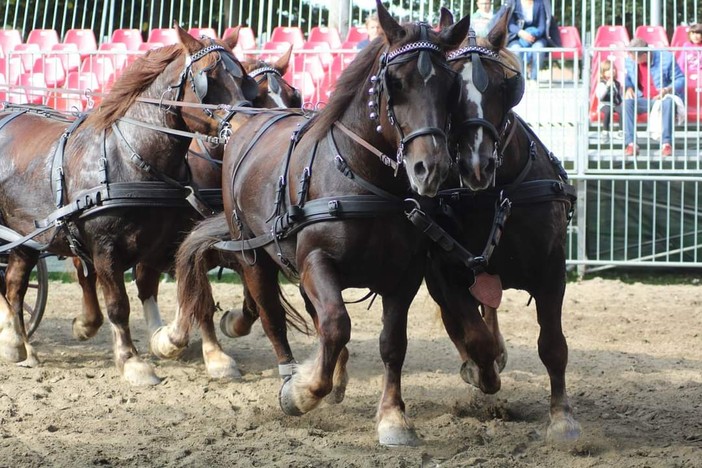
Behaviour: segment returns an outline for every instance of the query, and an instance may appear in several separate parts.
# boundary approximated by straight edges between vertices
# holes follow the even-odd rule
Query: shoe
[[[605,131],[607,130],[601,132],[601,142],[604,144],[608,144],[610,141],[610,135],[609,131]]]
[[[670,143],[666,143],[662,145],[661,151],[661,155],[664,156],[672,156],[672,146]]]
[[[635,156],[639,154],[639,147],[633,143],[630,143],[626,146],[625,151],[625,156]]]

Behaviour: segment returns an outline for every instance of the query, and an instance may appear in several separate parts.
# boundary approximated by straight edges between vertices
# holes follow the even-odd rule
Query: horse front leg
[[[492,307],[480,304],[481,313],[486,324],[497,344],[498,348],[498,355],[496,361],[500,373],[505,369],[508,358],[508,354],[504,338],[500,331],[497,313],[497,309]]]
[[[81,314],[74,318],[72,324],[72,331],[74,338],[80,341],[84,341],[95,336],[102,325],[104,321],[97,294],[97,280],[94,268],[90,265],[87,266],[87,276],[83,266],[83,262],[77,257],[73,257],[72,260],[82,292],[82,305]]]
[[[38,260],[39,252],[27,249],[17,249],[10,253],[7,268],[5,274],[5,294],[0,301],[0,359],[26,367],[33,367],[39,364],[37,356],[29,342],[24,323],[23,308],[25,294],[27,290],[30,274]]]
[[[138,293],[138,297],[142,304],[143,312],[149,335],[151,335],[159,328],[164,325],[163,323],[157,301],[159,285],[161,275],[160,271],[142,263],[138,263],[135,268],[135,282]]]
[[[580,425],[575,418],[567,396],[566,389],[565,373],[568,359],[568,348],[562,329],[561,321],[564,286],[559,292],[553,292],[534,294],[537,307],[537,314],[540,331],[538,339],[538,347],[539,355],[548,372],[551,387],[550,408],[550,422],[547,433],[547,438],[556,441],[569,441],[576,440],[580,437],[581,431]]]
[[[280,402],[283,409],[288,415],[300,415],[308,412],[317,407],[324,397],[331,393],[334,385],[334,373],[342,352],[350,339],[351,322],[344,304],[340,285],[335,268],[322,253],[313,253],[308,255],[301,270],[301,284],[318,316],[317,327],[319,339],[319,348],[315,357],[299,366],[294,374],[284,382],[280,392]],[[263,324],[265,310],[260,310]]]
[[[124,281],[124,274],[117,266],[117,262],[105,256],[96,256],[94,259],[95,271],[102,287],[107,314],[112,326],[113,334],[113,348],[116,367],[122,376],[129,384],[137,386],[146,385],[156,385],[161,381],[156,375],[151,365],[142,359],[133,343],[129,326],[130,305]]]

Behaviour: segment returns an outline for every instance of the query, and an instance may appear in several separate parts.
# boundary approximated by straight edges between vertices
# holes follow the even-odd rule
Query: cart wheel
[[[44,312],[48,295],[48,271],[45,259],[41,257],[32,272],[32,275],[26,293],[23,307],[25,328],[28,336],[31,336],[38,327]],[[2,280],[2,292],[4,295],[5,291],[4,277],[7,267],[7,255],[0,255],[0,280]]]
[[[30,337],[38,327],[44,313],[47,301],[48,293],[48,271],[45,258],[40,258],[37,264],[32,272],[33,274],[30,280],[25,297],[23,309],[24,311],[24,321],[27,334]]]

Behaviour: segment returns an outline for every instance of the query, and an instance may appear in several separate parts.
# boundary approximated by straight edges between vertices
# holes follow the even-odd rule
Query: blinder
[[[258,96],[258,88],[257,84],[253,78],[245,74],[241,65],[237,63],[228,55],[220,54],[219,59],[227,72],[235,79],[241,79],[241,91],[247,101],[252,101]],[[189,67],[189,74],[193,87],[195,93],[200,101],[203,101],[208,91],[207,67],[193,74],[191,65]],[[217,45],[207,47],[202,50],[210,49],[209,52],[216,50],[227,50],[222,47]],[[192,57],[191,64],[195,61],[195,56]]]

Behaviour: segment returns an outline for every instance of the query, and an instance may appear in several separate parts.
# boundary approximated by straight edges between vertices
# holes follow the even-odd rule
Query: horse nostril
[[[421,180],[425,178],[427,173],[427,169],[422,161],[418,162],[414,165],[414,172],[417,178]]]

